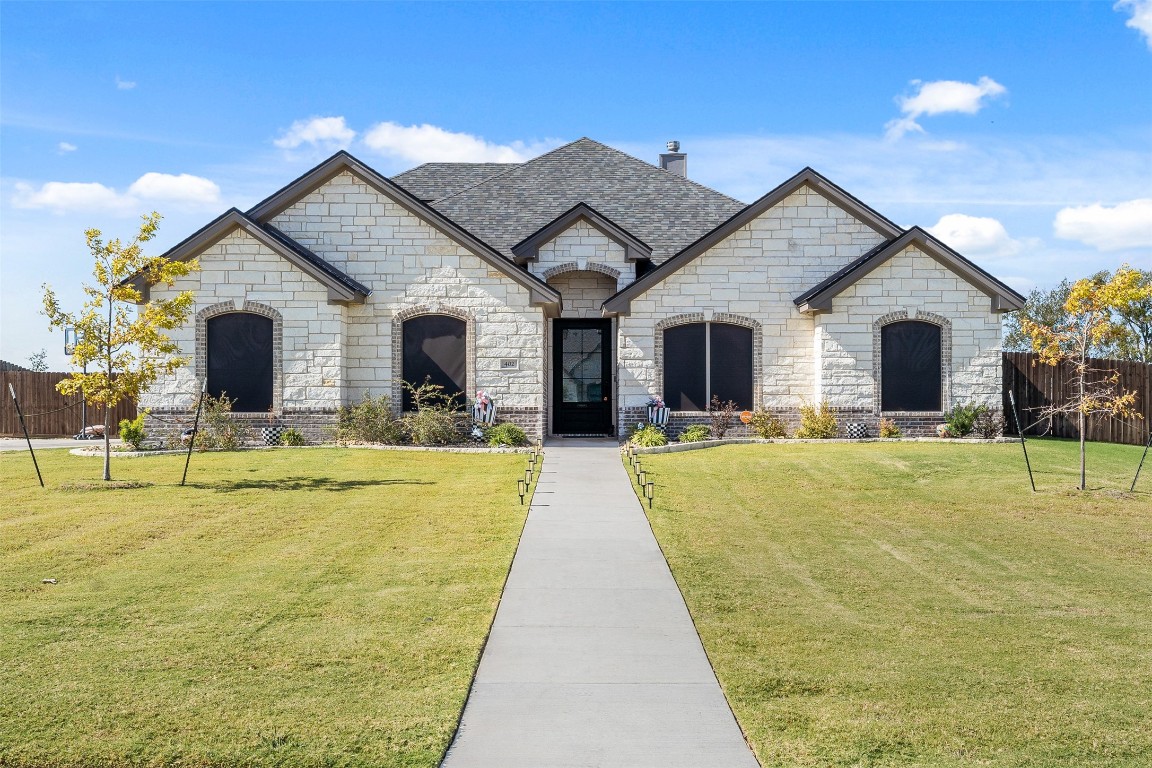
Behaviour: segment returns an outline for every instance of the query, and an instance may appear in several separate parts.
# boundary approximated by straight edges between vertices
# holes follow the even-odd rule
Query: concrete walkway
[[[444,768],[558,768],[563,766],[644,768],[754,768],[759,765],[746,744],[708,662],[682,598],[631,487],[614,441],[559,440],[549,444],[536,493],[492,630],[455,739],[443,764]]]

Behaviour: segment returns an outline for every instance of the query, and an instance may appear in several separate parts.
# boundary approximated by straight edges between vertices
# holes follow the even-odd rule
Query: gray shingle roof
[[[419,199],[426,202],[449,196],[466,189],[492,176],[516,167],[518,164],[496,163],[458,163],[436,162],[421,165],[391,178],[391,180]]]
[[[516,165],[475,184],[433,201],[430,205],[512,259],[512,247],[579,203],[586,203],[651,247],[653,262],[660,263],[744,208],[744,203],[585,137],[523,164]],[[420,167],[393,179],[399,184]],[[447,169],[435,171],[449,176]]]

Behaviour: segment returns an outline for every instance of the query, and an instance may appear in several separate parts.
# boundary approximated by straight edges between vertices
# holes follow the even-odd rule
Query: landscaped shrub
[[[298,430],[294,428],[288,428],[281,435],[280,444],[284,446],[292,446],[296,447],[306,445],[306,440],[303,434]]]
[[[945,423],[951,436],[963,438],[967,436],[975,430],[976,423],[983,412],[988,410],[986,406],[980,405],[967,405],[957,404],[946,414]]]
[[[667,444],[668,440],[665,434],[656,426],[649,424],[643,424],[634,428],[629,438],[629,442],[639,447],[650,447],[663,446]]]
[[[714,394],[708,409],[711,425],[710,434],[717,439],[723,439],[735,420],[737,406],[735,402],[731,400],[723,403]]]
[[[781,419],[762,408],[758,408],[753,414],[749,423],[751,428],[760,438],[765,439],[783,438],[787,436],[787,430]]]
[[[462,438],[461,427],[462,421],[457,396],[445,395],[443,386],[433,384],[427,379],[419,387],[403,381],[403,386],[411,395],[416,411],[405,414],[400,420],[405,434],[413,444],[435,446],[460,442]]]
[[[982,406],[983,410],[977,417],[974,427],[975,431],[981,438],[988,439],[995,439],[1003,436],[1004,426],[1004,422],[1003,418],[995,413],[989,408]]]
[[[203,399],[203,407],[196,436],[195,447],[201,450],[212,449],[239,450],[249,438],[249,429],[242,424],[232,419],[231,412],[235,400],[228,398],[225,391],[217,398],[206,394]],[[195,417],[194,407],[190,416]]]
[[[389,397],[385,394],[373,399],[366,391],[363,398],[359,403],[340,408],[338,412],[338,423],[335,433],[335,438],[338,443],[371,443],[393,445],[403,443],[404,433],[400,423],[392,409]]]
[[[707,426],[701,424],[697,424],[686,427],[679,435],[677,439],[682,443],[703,441],[709,439],[711,434]]]
[[[834,438],[838,431],[838,422],[826,398],[817,406],[805,403],[801,405],[800,410],[801,415],[800,426],[795,436],[801,439],[827,439]]]
[[[485,432],[485,438],[491,447],[510,446],[522,446],[527,445],[528,441],[524,430],[514,423],[506,422],[488,428]]]
[[[141,411],[135,419],[124,419],[119,422],[119,431],[121,440],[130,445],[137,451],[141,450],[146,437],[144,425],[147,411]]]
[[[902,437],[902,432],[893,419],[881,419],[879,423],[879,436],[882,438],[898,438]]]

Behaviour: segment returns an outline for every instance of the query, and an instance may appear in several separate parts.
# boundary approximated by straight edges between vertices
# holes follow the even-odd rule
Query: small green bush
[[[461,429],[463,424],[458,395],[446,395],[443,386],[432,384],[427,376],[425,382],[417,386],[405,381],[402,385],[411,396],[416,411],[406,413],[400,420],[404,433],[412,443],[417,445],[434,446],[453,444],[461,441],[463,436]]]
[[[392,409],[390,399],[386,394],[373,399],[366,391],[360,403],[340,408],[338,412],[338,423],[334,437],[338,443],[371,443],[391,445],[401,444],[404,440],[404,432],[400,423]]]
[[[755,434],[762,439],[784,438],[788,435],[784,423],[775,415],[762,408],[758,408],[752,415],[749,425]]]
[[[975,430],[977,421],[983,413],[988,410],[986,406],[980,405],[967,405],[957,404],[946,415],[945,422],[951,435],[955,437],[966,437]]]
[[[297,447],[306,445],[306,440],[303,434],[298,430],[294,428],[289,428],[282,433],[280,439],[280,445]]]
[[[838,422],[826,398],[817,406],[804,403],[800,408],[801,417],[800,422],[800,427],[796,433],[796,437],[802,439],[830,439],[836,437],[838,430]]]
[[[490,447],[498,447],[502,445],[513,446],[523,446],[528,444],[527,437],[523,429],[515,424],[508,422],[492,426],[485,431],[485,437]]]
[[[142,449],[146,436],[144,425],[147,411],[141,411],[135,419],[124,419],[119,422],[119,433],[122,441],[132,446],[132,448],[138,451]]]
[[[665,434],[657,427],[650,424],[638,425],[632,432],[629,438],[629,442],[639,447],[654,447],[667,445],[668,440]]]
[[[893,419],[881,419],[879,423],[879,436],[882,438],[898,438],[902,437],[902,432]]]
[[[703,441],[709,439],[711,435],[709,428],[705,425],[699,424],[686,427],[679,435],[677,439],[682,443]]]

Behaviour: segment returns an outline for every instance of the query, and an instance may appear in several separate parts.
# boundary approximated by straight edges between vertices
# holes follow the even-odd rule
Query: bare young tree
[[[1040,363],[1054,366],[1069,363],[1075,372],[1066,398],[1040,410],[1041,418],[1076,417],[1080,443],[1080,491],[1086,488],[1086,426],[1088,419],[1107,415],[1116,418],[1139,415],[1134,409],[1136,392],[1123,390],[1119,385],[1119,372],[1109,373],[1093,366],[1092,359],[1112,347],[1125,332],[1120,316],[1135,303],[1148,300],[1152,293],[1152,285],[1142,280],[1141,273],[1124,265],[1110,277],[1105,273],[1078,281],[1071,286],[1060,317],[1050,324],[1026,317],[1021,322],[1021,330],[1031,339],[1032,349],[1038,354]]]

